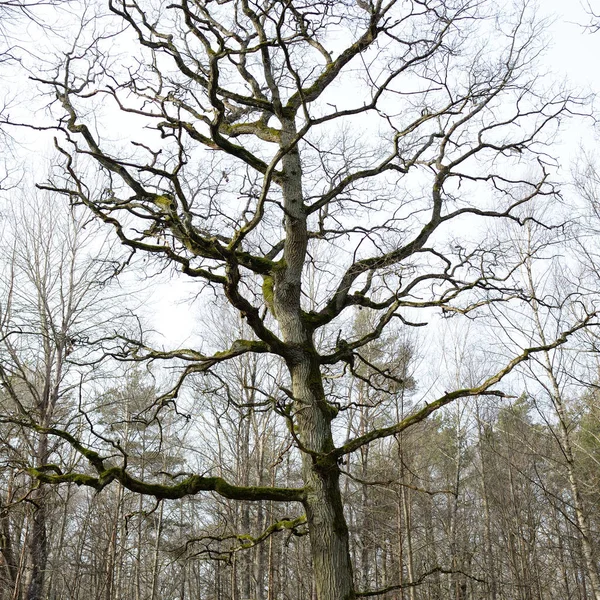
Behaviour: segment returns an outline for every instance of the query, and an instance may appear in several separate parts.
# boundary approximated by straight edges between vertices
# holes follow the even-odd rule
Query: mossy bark
[[[293,119],[283,121],[281,143],[288,151],[282,161],[283,181],[282,185],[285,213],[284,267],[275,273],[272,294],[274,310],[286,347],[286,360],[292,383],[295,429],[303,456],[303,476],[305,487],[305,507],[309,531],[316,591],[319,600],[348,600],[355,597],[352,567],[349,550],[348,530],[344,515],[339,482],[340,471],[336,459],[324,459],[323,455],[333,450],[331,422],[335,412],[326,401],[318,357],[312,337],[312,328],[306,320],[300,304],[302,273],[306,258],[308,241],[306,208],[303,200],[301,163],[298,148],[292,145],[296,134]]]
[[[47,510],[46,489],[42,484],[32,492],[31,497],[35,507],[32,518],[31,532],[29,538],[30,570],[26,596],[27,600],[39,600],[43,599],[44,585],[48,555],[47,524]],[[47,434],[41,434],[37,449],[36,458],[42,463],[47,462],[49,454]]]

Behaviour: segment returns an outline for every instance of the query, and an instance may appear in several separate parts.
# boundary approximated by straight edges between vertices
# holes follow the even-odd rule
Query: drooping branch
[[[425,583],[430,576],[437,574],[462,575],[467,578],[480,583],[486,584],[487,581],[459,569],[451,569],[440,567],[436,567],[423,573],[415,581],[399,584],[397,584],[371,591],[357,592],[356,596],[361,598],[379,596],[395,591],[417,587]]]

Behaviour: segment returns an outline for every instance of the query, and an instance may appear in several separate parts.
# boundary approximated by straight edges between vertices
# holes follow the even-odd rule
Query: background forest
[[[547,33],[554,26],[533,3],[483,0],[323,0],[185,0],[172,4],[143,0],[95,2],[0,0],[0,76],[6,85],[0,117],[2,175],[0,199],[0,600],[349,600],[366,597],[400,600],[600,600],[600,424],[598,315],[600,296],[600,175],[596,169],[597,119],[594,91],[564,81],[547,66]],[[593,4],[577,8],[579,36],[599,36]]]

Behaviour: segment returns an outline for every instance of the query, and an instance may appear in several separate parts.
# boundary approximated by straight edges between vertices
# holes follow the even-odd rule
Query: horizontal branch
[[[153,496],[159,499],[177,499],[196,494],[203,491],[212,491],[225,498],[236,500],[253,501],[302,502],[305,491],[301,488],[287,488],[252,486],[238,486],[232,485],[220,477],[206,477],[198,475],[191,475],[179,483],[171,485],[145,482],[132,476],[122,467],[110,467],[100,472],[98,477],[77,473],[48,473],[57,469],[56,465],[45,465],[38,468],[27,468],[28,473],[42,483],[51,484],[74,483],[79,486],[83,485],[100,491],[114,481],[118,481],[127,489],[138,494]]]
[[[97,476],[81,473],[65,473],[56,465],[43,465],[27,469],[28,474],[42,483],[54,485],[68,483],[85,486],[100,491],[114,481],[118,481],[127,489],[133,492],[156,497],[158,499],[177,499],[207,491],[215,492],[225,498],[236,500],[255,501],[303,502],[305,491],[301,488],[289,488],[254,486],[235,486],[220,477],[208,477],[197,475],[190,475],[177,484],[165,484],[146,482],[129,474],[124,467],[105,465],[107,458],[102,458],[99,453],[87,447],[71,434],[55,427],[43,427],[33,422],[11,419],[0,419],[0,423],[13,423],[36,431],[42,434],[51,435],[65,440],[81,455],[85,458],[97,472]]]
[[[243,339],[238,339],[233,342],[227,350],[216,352],[210,356],[189,348],[181,348],[165,351],[160,351],[147,346],[136,340],[122,336],[117,337],[130,345],[132,354],[131,359],[135,361],[179,359],[188,362],[202,365],[203,369],[196,369],[196,373],[200,370],[207,370],[216,364],[242,355],[248,353],[265,353],[270,351],[269,346],[265,343],[260,341]],[[139,353],[143,350],[143,354]]]
[[[195,551],[190,555],[195,556],[206,554],[212,557],[226,557],[228,561],[232,555],[238,552],[250,549],[260,544],[276,533],[284,531],[288,531],[292,534],[299,537],[303,536],[307,534],[306,528],[297,529],[307,524],[306,516],[303,515],[293,519],[284,518],[272,524],[256,537],[249,534],[233,534],[224,536],[208,535],[187,540],[184,547],[177,551],[180,557],[187,553],[191,545],[203,543],[205,547],[199,551]],[[227,549],[218,548],[214,549],[210,547],[211,543],[221,544],[225,542],[231,542],[231,547]],[[233,544],[237,541],[237,545]]]

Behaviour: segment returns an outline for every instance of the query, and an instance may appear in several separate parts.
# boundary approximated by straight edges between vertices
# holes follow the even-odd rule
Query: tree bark
[[[562,391],[548,350],[544,350],[542,354],[542,364],[549,382],[549,394],[558,419],[559,439],[562,452],[565,459],[568,478],[576,520],[580,534],[580,539],[586,571],[594,599],[600,600],[600,579],[594,547],[592,541],[592,533],[588,516],[586,512],[576,471],[576,461],[568,425],[568,416]],[[532,304],[534,322],[539,336],[542,343],[546,344],[546,336],[540,313],[540,308],[537,298],[531,264],[526,262],[526,273],[530,294],[535,300]]]
[[[44,584],[48,555],[47,532],[46,526],[47,516],[46,489],[41,485],[30,495],[35,507],[32,518],[31,534],[29,540],[29,547],[31,571],[27,589],[27,600],[41,600],[43,596]],[[48,460],[48,435],[40,434],[36,455],[39,464],[46,464]]]
[[[306,497],[305,506],[310,534],[311,552],[314,568],[316,588],[319,600],[348,600],[354,597],[353,573],[350,559],[348,529],[344,515],[339,483],[339,468],[335,461],[318,464],[311,455],[303,453],[303,477],[306,488]],[[313,451],[326,452],[333,448],[330,420],[324,409],[325,400],[322,385],[315,375],[320,375],[318,365],[303,361],[291,368],[294,397],[299,400],[298,429],[299,438],[304,446]],[[320,389],[320,394],[314,394],[315,388]],[[306,406],[312,405],[311,410],[306,410]]]
[[[301,307],[301,283],[308,245],[307,214],[302,191],[302,173],[299,150],[294,143],[296,132],[294,120],[289,118],[282,121],[282,147],[287,151],[282,160],[283,177],[282,188],[285,213],[285,242],[282,268],[275,274],[273,294],[274,311],[286,346],[286,360],[292,383],[296,435],[301,445],[302,455],[302,473],[306,491],[304,502],[309,530],[316,589],[319,600],[349,600],[355,597],[352,566],[350,557],[348,528],[344,514],[339,481],[340,471],[336,460],[322,457],[334,448],[331,426],[335,411],[326,401],[318,356],[312,337],[312,331],[305,319]]]
[[[0,559],[3,558],[6,575],[4,579],[8,582],[12,590],[16,589],[19,572],[17,561],[14,550],[12,534],[10,523],[9,510],[3,507],[0,510]],[[12,470],[9,475],[5,504],[7,506],[12,502],[14,474]],[[0,597],[4,599],[4,591]],[[6,590],[7,597],[10,590]]]
[[[594,600],[600,600],[600,579],[593,545],[592,541],[593,537],[588,516],[586,512],[576,472],[575,458],[569,432],[566,413],[561,392],[552,370],[549,359],[546,353],[547,366],[554,394],[553,402],[559,419],[560,440],[566,463],[567,474],[572,496],[572,500],[580,536],[580,540],[585,563],[586,573],[588,577]]]

